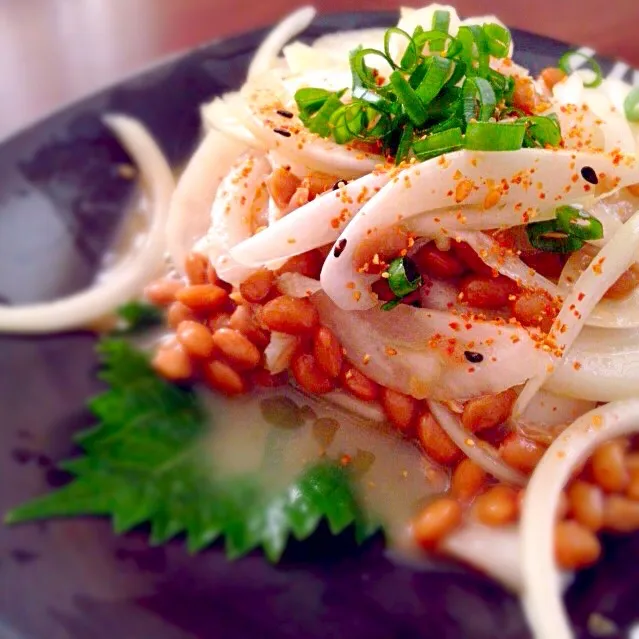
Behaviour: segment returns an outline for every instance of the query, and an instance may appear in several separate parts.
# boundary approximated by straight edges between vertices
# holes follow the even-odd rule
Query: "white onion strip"
[[[250,64],[247,75],[249,80],[255,79],[272,68],[274,62],[285,44],[308,27],[316,15],[316,10],[310,6],[304,6],[290,14],[274,27],[259,47]]]
[[[245,150],[246,145],[229,138],[218,131],[211,130],[205,137],[188,163],[178,182],[171,200],[166,227],[166,246],[174,266],[179,272],[184,273],[185,258],[197,240],[205,236],[210,224],[210,210],[220,183],[238,157]]]
[[[337,239],[340,233],[352,218],[391,178],[388,172],[374,172],[347,184],[338,189],[323,194],[278,220],[266,229],[235,246],[231,251],[231,256],[237,261],[248,266],[261,266],[273,260],[285,259],[333,242]]]
[[[508,253],[492,238],[481,232],[461,232],[456,233],[455,238],[467,243],[472,247],[483,262],[501,274],[515,281],[525,288],[542,289],[548,292],[553,298],[559,295],[558,287],[552,282],[529,267],[513,252]]]
[[[481,442],[470,433],[464,429],[459,418],[442,404],[434,401],[428,401],[429,409],[441,427],[462,451],[489,474],[504,482],[520,486],[526,485],[526,477],[501,460],[495,449],[484,442]]]
[[[137,295],[162,267],[165,242],[165,224],[174,187],[174,181],[170,167],[160,149],[144,126],[139,122],[127,116],[113,114],[104,117],[104,122],[115,134],[133,158],[140,171],[142,180],[148,191],[152,207],[149,231],[137,254],[110,273],[109,277],[76,294],[50,302],[14,307],[0,306],[0,332],[25,333],[39,333],[61,331],[80,328],[101,317]]]
[[[548,341],[551,354],[556,365],[563,359],[585,325],[590,314],[609,288],[635,260],[639,247],[639,212],[637,212],[616,232],[579,278],[566,298],[548,336]],[[527,383],[517,401],[513,412],[516,416],[522,414],[529,401],[555,371],[551,365],[540,375],[531,378]],[[555,354],[561,352],[561,357]]]
[[[521,555],[523,574],[523,606],[536,639],[571,639],[573,635],[562,601],[560,577],[554,561],[554,534],[555,518],[560,494],[575,467],[586,459],[598,445],[610,439],[639,431],[639,400],[628,400],[609,404],[598,408],[578,419],[555,440],[536,467],[526,489],[521,519]]]

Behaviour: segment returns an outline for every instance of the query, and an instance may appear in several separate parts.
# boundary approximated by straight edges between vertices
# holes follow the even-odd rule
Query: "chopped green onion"
[[[556,208],[556,228],[568,234],[581,240],[595,240],[602,239],[604,235],[602,222],[582,209],[571,206],[565,205]]]
[[[337,94],[333,93],[328,98],[314,116],[310,120],[307,126],[310,131],[319,135],[322,137],[329,137],[331,133],[330,120],[333,113],[343,106],[343,104]]]
[[[471,32],[476,52],[477,62],[477,74],[485,78],[489,69],[489,53],[485,34],[482,26],[476,25],[469,25],[465,27]]]
[[[583,241],[577,237],[570,235],[558,230],[556,224],[556,220],[527,224],[526,229],[529,242],[533,247],[543,251],[558,253],[569,253],[580,249],[583,245]]]
[[[398,297],[403,297],[417,290],[422,284],[422,278],[412,261],[408,258],[404,257],[400,257],[392,261],[388,269],[388,281],[391,291]]]
[[[392,27],[387,29],[384,35],[384,53],[386,58],[390,63],[393,69],[400,69],[407,73],[411,73],[416,67],[419,62],[419,52],[415,42],[411,36],[403,30],[397,27]],[[393,35],[397,35],[407,39],[408,44],[399,65],[393,61],[390,46],[391,39]]]
[[[428,106],[428,121],[438,121],[442,119],[446,119],[457,114],[462,90],[458,87],[445,87]]]
[[[394,115],[399,113],[400,109],[399,103],[391,101],[369,89],[360,86],[353,89],[353,97],[368,103],[377,110],[390,115]]]
[[[453,115],[447,119],[441,121],[434,125],[428,128],[427,132],[429,135],[457,128],[461,130],[464,128],[465,124],[458,115]]]
[[[516,121],[527,125],[524,141],[524,147],[539,147],[544,148],[547,146],[557,147],[561,142],[561,131],[559,123],[557,119],[549,116],[527,116]]]
[[[437,55],[429,58],[427,71],[423,79],[415,91],[417,95],[421,100],[424,105],[429,104],[439,93],[449,79],[454,68],[454,62],[448,59]]]
[[[401,73],[402,72],[395,70],[389,78],[390,84],[393,88],[398,99],[413,124],[419,126],[423,124],[427,116],[426,110],[422,102],[415,91]]]
[[[395,67],[394,62],[381,51],[371,48],[358,48],[351,52],[350,61],[352,71],[354,79],[357,78],[362,87],[373,89],[379,89],[377,82],[376,76],[365,63],[366,56],[377,56],[383,58],[391,67]]]
[[[414,129],[413,125],[409,122],[406,122],[403,127],[401,136],[395,156],[395,164],[398,165],[406,158],[410,150],[413,139]]]
[[[294,98],[300,112],[305,115],[309,115],[314,113],[321,108],[326,101],[332,94],[332,92],[321,88],[301,88],[296,91]]]
[[[562,55],[558,62],[558,66],[566,75],[570,75],[574,70],[571,63],[574,58],[583,58],[594,74],[593,80],[589,82],[584,82],[584,87],[589,88],[595,88],[602,83],[603,76],[601,68],[597,61],[592,57],[584,54],[578,51],[569,51]]]
[[[450,23],[450,11],[436,10],[433,15],[432,26],[432,30],[448,34]],[[438,52],[444,50],[445,39],[441,38],[442,39],[432,40],[430,44],[430,52]]]
[[[526,130],[526,126],[521,123],[471,122],[466,129],[465,144],[466,148],[472,150],[495,151],[506,151],[517,150],[521,148]]]
[[[639,122],[639,86],[633,88],[626,97],[624,101],[624,108],[626,117],[629,121],[634,122]]]
[[[440,132],[434,133],[413,143],[413,151],[419,160],[425,160],[450,152],[461,149],[463,145],[463,137],[461,128],[452,128]]]
[[[485,36],[486,46],[489,53],[496,58],[506,58],[510,51],[511,39],[510,31],[501,25],[493,23],[483,24],[483,32]]]
[[[419,86],[428,71],[430,65],[428,60],[419,64],[413,72],[409,78],[409,83],[412,88],[415,89]]]
[[[386,303],[385,303],[381,306],[381,310],[384,311],[388,311],[392,310],[397,306],[400,304],[401,300],[400,298],[396,298]]]
[[[366,111],[366,107],[360,102],[353,102],[349,104],[343,105],[330,115],[329,126],[335,140],[338,144],[345,144],[360,134],[367,124]]]
[[[493,116],[496,105],[496,98],[495,93],[490,83],[486,79],[479,77],[467,77],[462,88],[462,110],[464,119],[468,123],[472,120],[486,121]]]

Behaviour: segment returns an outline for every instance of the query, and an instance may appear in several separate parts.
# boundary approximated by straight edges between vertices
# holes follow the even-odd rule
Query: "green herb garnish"
[[[526,230],[528,238],[532,246],[540,250],[557,253],[569,253],[580,249],[583,245],[585,240],[595,240],[603,238],[603,227],[600,221],[582,209],[566,205],[556,208],[556,219],[526,225]]]
[[[596,88],[602,83],[603,75],[601,68],[597,61],[592,57],[578,51],[568,51],[562,55],[558,62],[558,67],[567,75],[573,73],[572,61],[576,58],[580,58],[584,60],[586,65],[589,66],[594,74],[594,78],[589,82],[584,82],[584,86],[587,88]]]
[[[383,50],[359,47],[351,52],[349,57],[352,79],[352,98],[347,102],[343,101],[344,90],[336,93],[314,88],[301,88],[295,95],[302,120],[309,129],[323,137],[332,137],[338,144],[346,144],[355,139],[375,143],[398,164],[413,157],[424,160],[462,148],[491,151],[516,150],[523,146],[534,147],[558,146],[562,140],[558,121],[550,116],[533,116],[517,122],[500,122],[504,117],[517,111],[513,106],[515,81],[490,67],[490,57],[505,58],[510,54],[511,33],[499,24],[468,25],[460,27],[456,36],[449,34],[450,13],[439,9],[434,15],[430,30],[417,26],[412,35],[397,27],[386,29]],[[381,58],[392,70],[386,79],[366,64],[373,58]],[[401,59],[393,59],[393,41],[406,42]],[[444,138],[429,138],[451,130],[451,143]],[[490,127],[475,127],[476,122],[488,122]]]
[[[375,532],[375,527],[364,518],[354,498],[347,469],[328,461],[310,467],[288,486],[278,491],[268,491],[258,477],[248,476],[218,480],[202,451],[202,439],[207,431],[209,418],[202,409],[194,392],[164,381],[153,372],[145,356],[123,340],[108,338],[100,342],[99,353],[104,367],[100,376],[110,388],[90,402],[90,408],[99,421],[98,426],[75,437],[84,454],[59,465],[73,476],[71,482],[56,491],[16,508],[6,515],[5,523],[12,524],[53,517],[99,515],[111,517],[115,533],[123,533],[145,522],[151,523],[151,545],[161,544],[181,533],[185,534],[189,551],[194,553],[224,536],[228,556],[233,559],[261,546],[272,562],[279,559],[291,534],[299,540],[308,537],[325,518],[334,535],[353,524],[357,539],[362,541]]]
[[[634,87],[627,95],[624,101],[624,109],[626,117],[629,121],[634,122],[639,122],[639,87]]]

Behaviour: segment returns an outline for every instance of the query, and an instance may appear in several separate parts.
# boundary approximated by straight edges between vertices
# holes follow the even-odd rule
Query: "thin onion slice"
[[[166,228],[166,238],[167,250],[172,259],[174,267],[183,274],[185,258],[197,240],[205,234],[210,224],[210,210],[219,186],[233,164],[245,149],[246,145],[229,138],[218,131],[211,130],[205,137],[188,163],[178,182],[170,204]]]
[[[248,80],[254,79],[271,69],[275,61],[285,44],[308,27],[316,15],[316,10],[311,6],[304,6],[290,14],[277,24],[261,44],[250,63],[248,71]]]
[[[557,297],[559,293],[558,287],[552,282],[529,267],[512,251],[506,251],[492,238],[482,232],[456,232],[456,238],[467,243],[472,247],[483,262],[501,274],[513,280],[522,286],[528,288],[545,290],[553,297]]]
[[[464,217],[467,206],[512,209],[521,219],[520,224],[535,219],[538,212],[553,209],[563,201],[574,201],[584,197],[592,188],[579,174],[580,169],[588,165],[597,173],[604,172],[612,179],[618,179],[616,188],[639,178],[639,171],[635,156],[622,156],[618,163],[611,155],[540,149],[523,149],[509,152],[484,152],[460,151],[412,165],[395,177],[360,210],[343,232],[338,241],[345,244],[344,250],[336,257],[332,254],[325,262],[321,276],[323,287],[338,306],[347,310],[363,310],[376,304],[369,287],[378,277],[359,272],[354,260],[358,246],[372,233],[409,222],[411,218],[429,210],[435,219],[438,210],[458,205],[460,218]],[[501,186],[506,181],[507,189]]]
[[[87,289],[55,301],[9,308],[0,305],[0,332],[23,333],[40,333],[70,330],[80,328],[111,312],[120,305],[137,296],[146,284],[157,275],[163,265],[165,244],[165,227],[170,202],[174,189],[174,179],[170,168],[162,152],[148,131],[139,121],[124,115],[112,114],[104,117],[104,122],[114,133],[133,158],[140,171],[142,180],[149,193],[152,209],[148,233],[137,254],[98,282]]]
[[[522,581],[520,555],[520,537],[518,527],[514,526],[491,527],[476,523],[469,523],[450,534],[442,542],[440,549],[489,575],[514,592],[520,592],[522,588]]]
[[[434,401],[428,401],[429,409],[441,427],[458,447],[471,459],[492,476],[504,482],[520,486],[525,486],[527,481],[526,477],[501,460],[496,450],[485,442],[481,442],[463,427],[459,418],[442,404]]]
[[[309,277],[304,276],[299,273],[284,273],[278,277],[277,286],[278,290],[283,294],[297,298],[310,297],[321,290],[321,285],[319,281]]]
[[[587,459],[596,447],[604,442],[639,430],[639,399],[613,403],[597,408],[575,421],[548,449],[534,471],[526,489],[521,519],[521,555],[523,574],[523,606],[536,639],[572,639],[573,635],[562,601],[560,576],[554,561],[554,531],[556,514],[560,495],[574,468]]]
[[[637,212],[617,231],[579,278],[566,298],[558,315],[554,322],[546,342],[556,365],[563,359],[585,325],[588,317],[609,288],[634,261],[639,249],[639,212]],[[530,400],[553,373],[554,369],[551,365],[541,374],[530,379],[524,388],[517,401],[513,412],[516,416],[521,414]]]
[[[240,263],[250,266],[259,267],[271,261],[285,259],[334,242],[352,218],[391,178],[388,172],[374,172],[359,179],[322,194],[273,223],[272,225],[235,246],[231,251],[232,257]]]

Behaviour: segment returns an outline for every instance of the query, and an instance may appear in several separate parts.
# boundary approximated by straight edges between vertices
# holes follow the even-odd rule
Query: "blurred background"
[[[113,82],[164,57],[217,38],[268,25],[303,3],[294,0],[0,0],[0,139],[55,108]],[[456,0],[455,5],[461,15],[497,14],[508,25],[572,43],[590,46],[599,53],[619,58],[639,67],[639,0],[466,0]],[[400,5],[421,6],[428,2],[392,0],[316,0],[315,5],[324,12],[398,9]]]

